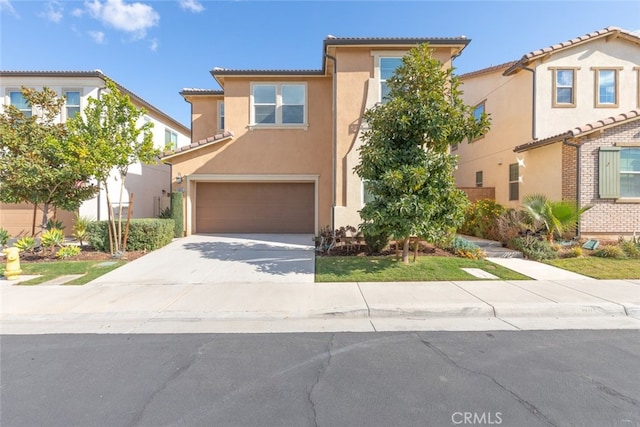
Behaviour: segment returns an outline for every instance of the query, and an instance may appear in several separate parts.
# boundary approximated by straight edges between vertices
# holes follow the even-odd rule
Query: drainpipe
[[[337,108],[336,110],[337,102],[337,58],[328,54],[323,55],[334,62],[333,80],[333,103],[332,107],[333,111],[333,126],[332,143],[333,147],[332,170],[333,177],[332,194],[331,225],[331,231],[335,230],[335,210],[337,202],[337,192],[336,188],[337,178]]]
[[[581,145],[568,142],[568,138],[564,138],[562,142],[564,146],[565,145],[575,148],[577,157],[576,162],[577,163],[576,170],[577,175],[576,180],[576,200],[577,208],[581,208],[581,197],[580,193],[581,179]],[[580,238],[581,233],[580,228],[580,221],[578,221],[576,232],[576,237]]]
[[[537,140],[536,131],[536,73],[535,69],[529,68],[522,65],[519,67],[524,70],[528,71],[532,73],[533,82],[532,87],[532,128],[531,135],[533,141]]]

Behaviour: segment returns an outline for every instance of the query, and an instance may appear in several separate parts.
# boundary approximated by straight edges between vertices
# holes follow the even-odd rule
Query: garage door
[[[196,233],[314,233],[315,225],[315,198],[314,183],[220,183],[198,182],[196,189]]]

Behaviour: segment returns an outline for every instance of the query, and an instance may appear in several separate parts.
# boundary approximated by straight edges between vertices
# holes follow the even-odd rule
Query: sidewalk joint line
[[[360,282],[356,282],[356,284],[365,304],[367,307],[367,316],[369,319],[371,318],[370,309],[369,305],[366,299],[360,286]],[[374,328],[375,330],[375,327]]]
[[[577,289],[568,285],[555,281],[551,281],[555,284],[575,291],[580,292],[586,295],[614,304],[621,306],[624,310],[626,314],[627,312],[625,304],[626,303],[622,303],[598,296],[582,290],[581,289]]]
[[[473,294],[462,287],[456,284],[455,282],[451,281],[452,284],[468,294],[486,304],[490,307],[491,307],[493,313],[493,317],[498,318],[497,314],[496,316],[496,311],[494,306],[481,298]]]

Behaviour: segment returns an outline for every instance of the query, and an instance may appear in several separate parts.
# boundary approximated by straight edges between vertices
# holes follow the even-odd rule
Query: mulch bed
[[[316,252],[320,256],[383,256],[396,255],[396,245],[394,241],[386,248],[382,252],[370,254],[368,253],[366,244],[356,245],[343,245],[339,244],[335,247],[331,249],[330,253]],[[430,244],[423,242],[421,242],[418,249],[417,256],[434,256],[451,257],[456,255]],[[413,257],[414,252],[410,247],[409,256]],[[402,246],[399,249],[401,256],[402,250]]]
[[[82,247],[81,252],[79,255],[65,259],[64,261],[107,261],[116,259],[110,253],[98,251],[90,247]],[[33,262],[40,262],[61,261],[53,255],[44,255],[40,252],[35,254],[25,253],[20,253],[20,261],[28,263]],[[148,251],[127,251],[120,259],[130,261],[137,259],[145,255]]]

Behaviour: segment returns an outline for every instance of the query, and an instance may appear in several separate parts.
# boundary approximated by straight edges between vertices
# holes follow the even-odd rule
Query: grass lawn
[[[405,265],[400,261],[396,261],[394,256],[369,257],[349,256],[328,256],[326,257],[316,257],[316,282],[375,282],[430,281],[473,280],[482,280],[465,272],[460,268],[479,268],[498,277],[503,280],[525,280],[529,278],[518,273],[487,261],[466,259],[462,258],[432,256],[418,257],[416,262]]]
[[[622,259],[602,258],[591,256],[590,257],[558,259],[545,261],[548,264],[597,279],[640,279],[640,259]]]
[[[27,275],[42,275],[40,277],[20,283],[20,285],[36,285],[53,279],[60,276],[75,274],[83,274],[85,275],[64,285],[82,285],[124,264],[127,261],[113,261],[113,264],[105,266],[98,266],[105,261],[52,261],[48,262],[21,263],[22,274]],[[4,274],[4,266],[0,266],[0,275]]]

